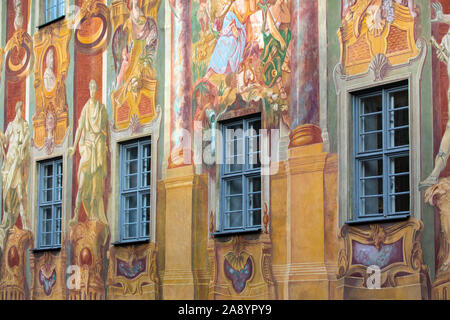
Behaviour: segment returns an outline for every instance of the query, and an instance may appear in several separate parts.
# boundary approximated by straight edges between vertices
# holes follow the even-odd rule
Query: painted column
[[[163,287],[163,300],[184,299],[195,299],[195,283],[193,269],[193,260],[194,234],[193,230],[194,218],[194,195],[195,177],[194,168],[191,162],[192,158],[190,134],[191,130],[191,96],[192,86],[191,57],[191,20],[190,11],[191,1],[185,0],[169,0],[166,10],[171,10],[171,61],[170,108],[167,112],[170,112],[170,154],[167,175],[164,181],[166,193],[166,211],[165,234],[168,235],[165,240]]]
[[[318,21],[318,2],[306,0],[292,0],[292,9],[293,11],[291,25],[292,35],[292,59],[291,63],[292,75],[292,85],[290,114],[291,120],[291,142],[290,147],[304,145],[321,142],[321,131],[319,125],[320,118],[319,99],[319,72],[317,67],[319,63],[319,44]]]
[[[171,93],[172,108],[171,111],[171,128],[170,126],[171,138],[170,142],[171,148],[171,153],[169,161],[169,168],[174,168],[190,164],[192,163],[191,138],[187,133],[192,131],[191,118],[192,118],[191,111],[192,106],[191,95],[192,88],[191,49],[191,20],[190,11],[191,1],[183,0],[171,0],[172,20],[172,44]]]

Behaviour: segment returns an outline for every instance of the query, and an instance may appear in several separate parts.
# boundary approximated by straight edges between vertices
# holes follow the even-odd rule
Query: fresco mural
[[[156,71],[156,56],[159,40],[159,33],[157,25],[157,13],[161,1],[152,1],[132,0],[127,2],[117,1],[112,2],[114,31],[112,41],[112,50],[114,58],[115,76],[112,96],[115,126],[119,129],[127,129],[131,122],[137,122],[141,124],[149,123],[156,115],[156,92],[157,88]]]
[[[421,186],[425,190],[425,201],[436,208],[439,218],[440,231],[436,236],[438,244],[439,250],[437,257],[437,277],[433,286],[433,295],[437,298],[445,298],[449,285],[450,275],[449,271],[450,257],[450,225],[448,205],[448,175],[445,171],[447,164],[449,152],[448,150],[449,144],[449,124],[448,121],[444,132],[440,140],[439,150],[435,159],[434,166],[432,171],[425,180],[421,182]],[[447,71],[447,77],[445,81],[450,81],[449,64],[449,37],[450,27],[448,33],[443,35],[440,42],[432,35],[430,41],[435,50],[436,56],[441,64],[444,64]],[[433,2],[431,6],[436,17],[430,21],[434,24],[445,24],[447,28],[450,24],[450,14],[444,14],[443,5],[439,2]],[[447,105],[444,107],[445,101],[442,102],[442,108],[448,113],[450,106],[450,91],[447,91]],[[445,91],[444,86],[440,90]]]
[[[258,1],[254,0],[230,1],[203,1],[193,1],[192,29],[193,55],[192,67],[193,71],[193,120],[202,121],[211,128],[211,119],[219,119],[231,111],[235,117],[242,113],[244,109],[251,108],[261,109],[263,104],[271,116],[271,126],[279,126],[272,117],[276,114],[289,127],[289,122],[290,64],[290,46],[292,35],[290,28],[291,18],[291,5],[289,1]]]
[[[33,117],[33,144],[38,148],[45,148],[48,154],[51,154],[56,145],[61,145],[66,137],[69,125],[67,93],[65,84],[69,66],[70,58],[68,48],[72,33],[67,24],[63,25],[61,24],[51,29],[42,30],[34,35],[34,54],[36,58],[36,63],[34,71],[34,89],[36,105],[35,113]]]
[[[16,105],[16,116],[14,120],[10,122],[4,134],[0,131],[0,139],[2,146],[3,163],[2,170],[2,184],[3,216],[2,223],[0,227],[0,240],[2,247],[6,246],[4,242],[9,230],[13,227],[20,214],[24,230],[30,230],[30,219],[28,215],[28,208],[25,202],[26,196],[27,167],[29,159],[30,133],[30,129],[28,124],[22,117],[23,104],[20,100]]]
[[[1,3],[4,22],[0,27],[0,88],[4,97],[0,124],[0,156],[2,195],[0,199],[0,300],[103,300],[212,299],[223,300],[292,299],[449,299],[450,280],[449,159],[449,46],[450,6],[446,1],[404,0],[352,0],[330,1],[280,0],[78,0],[65,7],[66,16],[43,26],[41,1],[9,0]],[[411,139],[418,150],[411,150],[411,177],[411,215],[398,220],[351,223],[345,196],[355,188],[342,182],[353,175],[347,160],[352,156],[350,128],[352,124],[351,95],[355,92],[399,82],[408,79]],[[273,156],[261,178],[260,224],[253,230],[219,232],[222,222],[219,150],[219,132],[224,122],[249,116],[261,116],[261,128],[280,135],[260,142],[261,153]],[[121,173],[124,167],[121,146],[138,141],[150,142],[144,161],[136,161],[149,187],[136,210],[136,219],[144,220],[148,237],[123,240]],[[62,162],[60,240],[53,248],[39,245],[41,223],[39,169],[41,162],[58,159]],[[372,291],[369,272],[375,265],[380,270],[380,288]],[[210,152],[195,164],[196,149]],[[197,134],[203,134],[200,145],[194,140]],[[247,207],[253,198],[242,202]]]
[[[346,74],[351,75],[361,73],[366,71],[373,58],[378,55],[382,55],[386,57],[391,65],[404,63],[419,53],[415,43],[416,38],[414,25],[417,14],[414,5],[414,1],[394,0],[344,0],[342,6],[342,26],[338,32],[338,34],[341,44],[341,63],[344,67]]]

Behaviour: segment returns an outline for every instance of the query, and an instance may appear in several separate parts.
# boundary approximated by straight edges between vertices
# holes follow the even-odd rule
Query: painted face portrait
[[[46,90],[50,92],[51,91],[55,88],[56,84],[56,77],[54,71],[54,55],[53,50],[50,50],[47,55],[46,60],[46,67],[44,73],[44,86]]]

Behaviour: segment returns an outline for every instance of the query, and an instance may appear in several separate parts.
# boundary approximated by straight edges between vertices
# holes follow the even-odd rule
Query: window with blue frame
[[[261,121],[259,117],[253,117],[233,121],[222,124],[223,149],[223,156],[220,177],[221,198],[220,211],[220,226],[217,233],[233,233],[253,231],[261,230],[261,173],[260,150],[260,137]]]
[[[44,0],[44,19],[43,24],[45,24],[64,16],[65,14],[65,1],[67,0]]]
[[[410,155],[409,118],[409,99],[408,88],[407,84],[394,87],[387,87],[360,94],[354,96],[354,210],[353,220],[357,221],[378,220],[407,217],[410,213]]]
[[[39,186],[38,205],[39,210],[38,213],[38,246],[39,249],[46,249],[61,248],[61,233],[62,211],[62,192],[63,186],[62,182],[63,176],[63,166],[62,159],[60,158],[38,163]]]
[[[130,242],[141,241],[150,239],[150,220],[151,198],[151,138],[146,138],[121,144],[120,149],[120,204],[119,227],[120,242]]]

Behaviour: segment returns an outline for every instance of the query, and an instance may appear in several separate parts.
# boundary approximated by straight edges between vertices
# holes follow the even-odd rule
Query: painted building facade
[[[0,115],[1,168],[0,291],[1,300],[191,299],[450,299],[450,170],[446,163],[450,154],[449,101],[450,1],[396,0],[6,0],[0,5],[0,91],[3,97]]]

